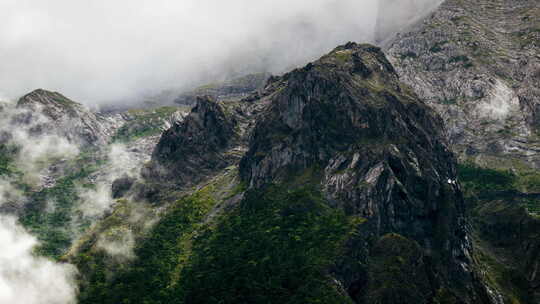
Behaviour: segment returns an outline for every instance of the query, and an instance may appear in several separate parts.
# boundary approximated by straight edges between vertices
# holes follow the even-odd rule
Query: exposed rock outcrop
[[[38,89],[21,97],[17,103],[17,107],[23,111],[15,117],[16,122],[26,124],[32,125],[31,133],[38,135],[41,134],[55,134],[63,137],[75,144],[100,146],[107,143],[108,139],[112,134],[115,122],[89,110],[82,105],[67,98],[59,93]]]
[[[427,273],[426,278],[410,278],[412,289],[418,288],[417,301],[430,301],[437,296],[437,290],[445,290],[455,299],[469,303],[490,302],[489,297],[473,273],[471,255],[472,250],[465,218],[465,206],[456,178],[455,159],[445,143],[442,120],[408,88],[400,83],[397,75],[381,51],[376,47],[350,43],[335,50],[314,63],[285,75],[282,79],[284,83],[257,122],[250,141],[249,149],[240,165],[241,176],[252,187],[261,187],[271,182],[287,182],[289,177],[313,169],[321,174],[320,182],[331,204],[345,209],[348,214],[364,217],[368,221],[358,228],[358,236],[350,240],[347,254],[338,264],[334,273],[356,302],[382,300],[384,296],[372,291],[369,279],[372,263],[376,263],[366,254],[372,250],[368,239],[376,239],[388,233],[397,233],[409,241],[419,244],[418,255],[421,271]],[[412,296],[406,292],[402,295]]]
[[[116,276],[110,268],[106,271],[111,287],[104,288],[99,273],[92,270],[106,267],[106,260],[98,254],[89,261],[72,256],[87,271],[81,303],[118,303],[143,299],[166,302],[175,301],[188,303],[209,301],[208,294],[225,303],[295,299],[301,302],[311,299],[363,303],[503,303],[499,291],[484,281],[475,264],[471,230],[466,218],[466,207],[457,177],[456,160],[446,141],[442,119],[406,85],[400,82],[397,73],[380,49],[374,46],[347,43],[303,68],[269,80],[263,89],[239,101],[216,101],[208,97],[200,98],[188,116],[163,133],[148,165],[143,171],[144,186],[153,187],[154,194],[146,197],[151,204],[161,204],[164,215],[134,253],[146,257],[136,261],[133,268],[126,267]],[[219,286],[222,279],[232,282],[225,287]],[[82,251],[92,247],[90,243],[81,245]],[[158,284],[148,286],[147,279]]]
[[[432,14],[386,44],[389,56],[403,82],[408,84],[442,116],[448,129],[453,150],[463,159],[472,159],[481,164],[493,167],[518,168],[523,165],[534,168],[540,168],[539,122],[540,92],[538,85],[540,81],[540,8],[537,0],[511,1],[507,0],[491,1],[474,1],[447,0]]]
[[[153,153],[151,164],[144,169],[143,175],[149,179],[167,181],[183,185],[192,185],[198,183],[204,178],[232,164],[236,156],[231,153],[227,154],[226,151],[233,148],[237,140],[235,129],[237,123],[234,118],[225,114],[225,108],[216,101],[209,97],[200,97],[188,116],[181,122],[177,123],[163,133]]]

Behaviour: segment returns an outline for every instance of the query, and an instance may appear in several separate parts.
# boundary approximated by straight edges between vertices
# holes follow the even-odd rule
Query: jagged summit
[[[217,101],[202,97],[185,120],[164,132],[149,164],[143,171],[147,182],[159,185],[150,191],[166,191],[168,184],[175,190],[206,189],[216,200],[215,207],[203,216],[205,223],[211,226],[231,223],[255,221],[257,203],[248,200],[253,194],[270,195],[274,186],[289,189],[282,194],[308,186],[321,195],[325,208],[336,210],[357,221],[353,234],[335,235],[346,243],[341,255],[329,258],[333,266],[320,266],[316,281],[307,278],[287,292],[303,297],[296,288],[306,288],[315,282],[325,282],[320,292],[332,294],[334,298],[361,303],[400,303],[397,298],[409,303],[447,300],[465,303],[489,303],[489,293],[474,274],[471,245],[466,224],[464,201],[458,184],[455,159],[445,140],[442,120],[407,86],[401,83],[394,69],[379,47],[351,42],[338,47],[318,60],[282,76],[271,78],[264,89],[240,101]],[[212,258],[201,252],[194,252],[183,262],[177,259],[171,269],[184,269],[180,275],[165,275],[172,278],[163,286],[175,286],[163,292],[150,290],[133,299],[158,292],[175,298],[180,292],[186,303],[203,302],[208,294],[241,302],[252,302],[250,296],[264,296],[250,284],[233,285],[221,290],[212,283],[214,277],[242,277],[261,272],[268,266],[261,257],[253,257],[255,262],[249,262],[247,257],[230,248],[227,252],[216,252]],[[311,201],[313,197],[299,197],[271,214],[288,214],[301,201]],[[400,268],[400,279],[392,283],[385,262]],[[248,243],[240,237],[231,239],[232,248],[243,248]],[[269,233],[258,236],[258,241],[271,243],[285,235],[274,238]],[[210,181],[235,173],[240,177],[216,184]],[[201,238],[193,239],[193,243],[215,240],[213,230]],[[275,243],[271,252],[289,252],[281,243]],[[224,264],[230,255],[236,259],[229,272]],[[293,280],[287,272],[276,276],[275,280]],[[249,265],[254,268],[248,273],[234,265]],[[246,209],[247,214],[234,218],[235,211]],[[254,277],[254,287],[267,284]],[[264,302],[282,302],[283,298],[269,298]],[[398,290],[398,282],[407,282],[407,288]],[[250,233],[252,228],[244,228],[236,234]],[[239,193],[229,193],[227,189],[244,189]],[[403,263],[392,264],[397,254]],[[303,267],[302,260],[296,264],[298,272]],[[196,192],[193,197],[200,197],[204,192]],[[407,248],[403,254],[395,248]],[[163,196],[151,194],[150,199]],[[215,270],[208,273],[205,266]]]
[[[70,99],[59,93],[41,89],[37,89],[19,98],[17,102],[17,107],[21,112],[16,119],[16,123],[21,123],[31,127],[32,133],[36,135],[43,134],[55,134],[66,138],[71,142],[83,145],[101,145],[105,144],[110,136],[110,131],[112,122],[97,114],[87,108],[81,104]]]
[[[77,104],[77,103],[69,99],[60,93],[39,88],[40,89],[36,89],[20,98],[18,102],[19,104],[23,104],[28,103],[33,101],[43,103],[52,102],[62,104]]]
[[[153,153],[153,163],[143,172],[147,177],[173,181],[177,184],[188,185],[199,182],[201,178],[232,164],[234,158],[225,157],[224,152],[233,146],[235,134],[234,130],[236,123],[233,118],[225,114],[225,107],[210,96],[197,97],[197,102],[185,120],[174,125],[163,133]]]

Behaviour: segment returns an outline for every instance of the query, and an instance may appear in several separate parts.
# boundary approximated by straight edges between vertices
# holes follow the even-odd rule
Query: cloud
[[[29,0],[3,0],[0,4],[0,64],[0,90],[12,98],[38,87],[59,91],[89,105],[113,99],[131,98],[152,90],[187,86],[240,73],[265,70],[280,72],[318,57],[337,45],[350,40],[371,42],[377,11],[377,0],[260,0],[256,1],[242,0],[219,1],[213,0],[119,0],[115,1],[99,0],[90,1],[56,0],[51,1]]]
[[[24,173],[24,181],[31,185],[40,185],[44,182],[42,179],[44,171],[54,162],[59,160],[72,158],[79,154],[79,149],[77,145],[68,141],[65,137],[55,134],[55,130],[48,129],[47,133],[43,131],[37,132],[35,130],[41,129],[48,124],[51,120],[37,111],[32,111],[32,115],[30,120],[23,123],[14,123],[18,118],[16,117],[26,116],[29,110],[15,108],[15,102],[9,101],[4,101],[0,100],[0,133],[6,137],[2,143],[18,147],[15,159],[16,168]]]
[[[0,243],[3,247],[0,251],[0,303],[27,304],[68,304],[75,303],[76,293],[75,281],[76,269],[73,265],[56,263],[47,259],[33,255],[32,251],[38,242],[20,226],[16,222],[15,218],[8,216],[0,215]]]
[[[114,202],[112,195],[111,185],[117,179],[124,176],[128,176],[138,178],[140,167],[143,161],[147,160],[147,158],[139,159],[137,153],[129,151],[125,145],[121,144],[112,144],[106,148],[107,153],[106,158],[107,163],[98,172],[94,180],[95,187],[86,189],[80,188],[78,192],[81,199],[79,209],[84,217],[93,218],[99,218],[106,212],[110,210]]]
[[[14,186],[11,180],[4,178],[0,178],[0,207],[7,207],[4,205],[10,205],[10,207],[20,208],[23,203],[25,199],[21,191]]]
[[[133,259],[135,256],[133,250],[135,244],[135,240],[132,232],[127,227],[121,226],[110,229],[98,237],[97,247],[104,250],[112,257],[118,258],[122,260],[127,259]]]

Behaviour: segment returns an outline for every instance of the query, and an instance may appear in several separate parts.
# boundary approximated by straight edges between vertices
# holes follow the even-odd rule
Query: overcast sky
[[[136,96],[146,91],[185,86],[215,78],[222,78],[233,73],[267,70],[278,72],[313,59],[336,46],[347,41],[371,41],[376,13],[376,0],[184,0],[180,1],[166,0],[0,0],[0,92],[12,99],[37,87],[59,91],[79,101],[89,104],[107,100]]]

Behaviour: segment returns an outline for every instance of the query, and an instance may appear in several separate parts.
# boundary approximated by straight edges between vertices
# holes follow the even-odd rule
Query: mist
[[[10,98],[16,98],[37,87],[57,91],[89,106],[117,100],[124,102],[142,95],[173,88],[178,89],[247,73],[265,71],[279,73],[318,57],[338,45],[348,41],[372,41],[377,12],[377,0],[270,0],[249,1],[245,0],[218,1],[202,0],[155,0],[81,1],[59,0],[48,1],[32,0],[2,0],[0,4],[0,65],[0,91]]]
[[[21,227],[12,216],[0,215],[0,243],[2,247],[0,254],[0,303],[48,304],[68,304],[75,303],[76,293],[75,276],[77,272],[73,265],[56,263],[42,257],[38,257],[33,254],[33,249],[37,244],[37,240]]]

